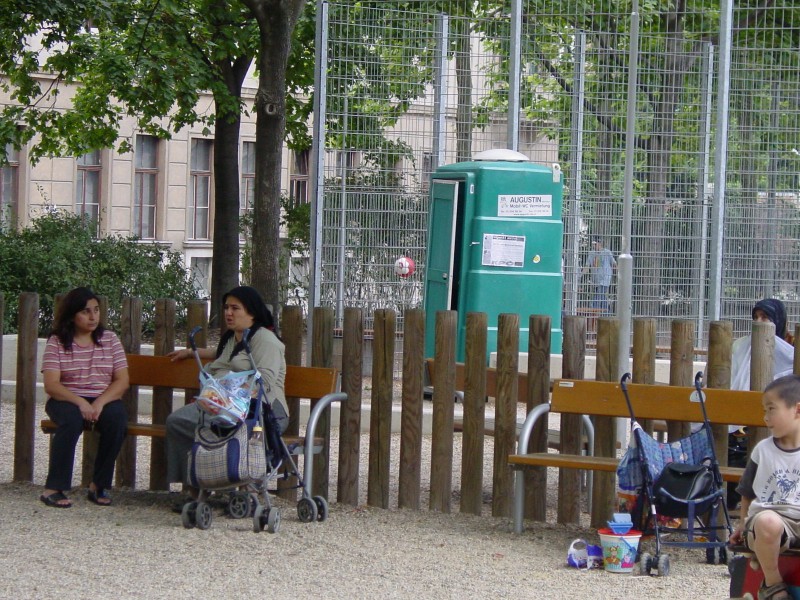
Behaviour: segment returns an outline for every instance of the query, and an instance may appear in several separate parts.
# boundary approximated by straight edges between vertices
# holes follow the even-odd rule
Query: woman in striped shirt
[[[45,346],[42,368],[45,392],[49,396],[44,410],[58,427],[51,441],[48,474],[44,491],[39,499],[48,506],[66,508],[72,506],[72,501],[63,493],[71,489],[76,444],[87,422],[99,435],[99,442],[92,479],[87,494],[89,500],[101,506],[111,505],[111,498],[107,490],[111,487],[115,463],[126,434],[127,414],[120,397],[129,386],[127,365],[124,350],[117,336],[104,328],[100,321],[99,300],[89,288],[79,287],[69,292],[59,304],[52,332]]]

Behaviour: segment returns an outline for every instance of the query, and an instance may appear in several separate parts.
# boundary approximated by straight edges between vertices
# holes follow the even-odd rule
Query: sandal
[[[95,490],[89,489],[87,495],[88,500],[100,506],[109,506],[112,502],[111,497],[108,493],[104,488],[99,488]]]
[[[764,583],[762,581],[762,586],[758,591],[758,600],[791,600],[792,596],[788,593],[787,586],[783,581],[768,587],[764,587]]]
[[[39,499],[46,505],[50,507],[61,508],[68,508],[72,507],[72,504],[68,497],[61,491],[58,491],[46,496],[42,494]]]

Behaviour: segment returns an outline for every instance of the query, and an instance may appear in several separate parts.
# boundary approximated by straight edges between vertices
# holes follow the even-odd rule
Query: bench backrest
[[[551,403],[551,412],[606,416],[629,417],[629,411],[619,383],[582,380],[559,380],[554,381]],[[636,419],[662,419],[692,422],[702,422],[702,412],[699,402],[691,400],[695,388],[689,387],[628,384],[628,390]],[[761,392],[724,390],[708,388],[704,389],[709,422],[716,424],[729,424],[751,426],[764,426]]]
[[[492,367],[487,367],[486,372],[486,395],[489,397],[496,397],[497,383],[497,369]],[[456,363],[455,389],[463,391],[466,385],[466,366],[462,363]],[[527,385],[528,379],[526,373],[518,373],[518,402],[525,404],[527,401]],[[430,358],[425,360],[429,375],[432,381],[434,374],[434,359]]]
[[[127,354],[130,385],[155,386],[190,389],[199,387],[199,368],[195,359],[186,359],[173,362],[167,356],[152,356]],[[285,383],[285,396],[290,397],[318,399],[337,390],[338,378],[336,368],[303,367],[288,365]]]

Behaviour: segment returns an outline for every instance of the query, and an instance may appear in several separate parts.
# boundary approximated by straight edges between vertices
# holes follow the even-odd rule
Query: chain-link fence
[[[564,176],[564,311],[579,314],[593,302],[588,263],[591,241],[596,238],[616,256],[621,248],[632,9],[628,2],[544,0],[537,2],[419,2],[402,11],[392,2],[332,2],[319,4],[324,46],[318,49],[325,94],[316,116],[324,123],[324,145],[319,148],[318,230],[319,268],[316,296],[320,304],[335,306],[340,320],[343,306],[359,305],[369,317],[374,309],[420,306],[424,275],[429,179],[436,166],[469,159],[477,152],[492,148],[514,148],[541,164],[560,163]],[[779,297],[786,302],[791,324],[798,320],[800,123],[800,8],[791,0],[736,4],[728,20],[724,6],[660,2],[640,10],[640,21],[631,250],[634,258],[633,315],[658,318],[662,343],[674,318],[696,319],[700,347],[708,320],[716,314],[735,322],[735,335],[747,332],[751,306],[762,297]],[[396,276],[393,262],[404,254],[414,259],[418,270],[407,279]],[[722,281],[718,299],[708,282],[718,273]],[[609,294],[611,312],[617,297],[613,282]],[[714,186],[718,174],[725,173],[724,186]],[[730,38],[730,62],[723,49]]]

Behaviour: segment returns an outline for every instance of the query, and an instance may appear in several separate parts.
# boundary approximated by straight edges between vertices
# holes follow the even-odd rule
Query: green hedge
[[[4,333],[15,333],[17,329],[18,299],[21,292],[38,292],[40,300],[40,333],[45,335],[51,327],[53,315],[53,301],[56,295],[78,286],[87,286],[108,299],[109,307],[108,327],[118,332],[123,297],[136,296],[143,300],[143,327],[146,333],[153,329],[155,299],[171,298],[177,301],[179,321],[185,318],[185,307],[188,301],[198,298],[180,254],[131,237],[111,236],[95,238],[96,225],[73,213],[52,209],[33,220],[30,226],[22,230],[0,229],[0,290],[5,296]]]

